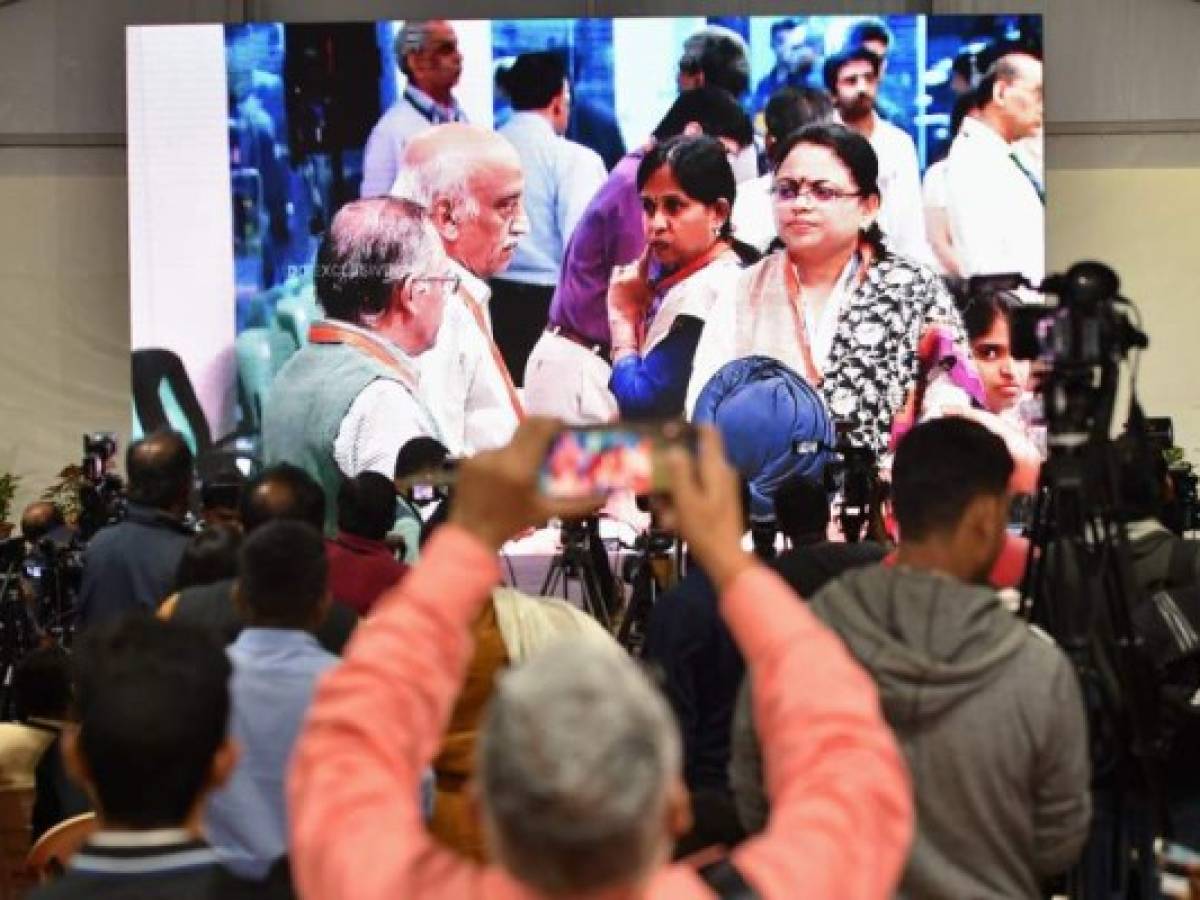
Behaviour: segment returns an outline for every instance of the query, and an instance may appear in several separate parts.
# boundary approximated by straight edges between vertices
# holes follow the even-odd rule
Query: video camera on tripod
[[[971,295],[1026,287],[1046,293],[1056,302],[1013,309],[1009,328],[1014,357],[1041,360],[1049,367],[1042,386],[1049,455],[1041,469],[1031,530],[1031,546],[1023,587],[1022,613],[1049,633],[1067,653],[1077,673],[1087,706],[1092,744],[1095,804],[1111,814],[1097,820],[1081,861],[1066,881],[1071,898],[1155,896],[1154,833],[1171,835],[1160,770],[1171,740],[1167,692],[1162,670],[1149,653],[1154,618],[1134,571],[1126,526],[1131,517],[1121,506],[1120,451],[1111,434],[1122,365],[1131,352],[1148,347],[1147,337],[1124,310],[1137,310],[1121,293],[1117,273],[1099,262],[1081,262],[1035,286],[1018,274],[970,278]],[[1131,385],[1129,444],[1146,444],[1144,422]]]
[[[110,470],[110,463],[115,458],[118,448],[117,435],[111,432],[96,432],[83,435],[83,448],[82,475],[79,491],[80,512],[79,517],[80,538],[85,542],[103,527],[121,520],[125,516],[126,504],[124,493],[124,484],[120,476]]]

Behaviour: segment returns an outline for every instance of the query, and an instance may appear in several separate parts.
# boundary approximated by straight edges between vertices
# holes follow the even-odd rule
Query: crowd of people
[[[194,457],[180,434],[156,431],[128,449],[129,513],[92,539],[84,558],[75,650],[31,653],[15,674],[18,723],[0,729],[0,763],[14,783],[36,787],[35,830],[92,809],[96,830],[42,897],[640,897],[1037,898],[1080,858],[1094,814],[1085,701],[1068,655],[1003,603],[1011,496],[1035,482],[1045,443],[1029,392],[1036,374],[1011,354],[1010,313],[1022,294],[976,297],[959,309],[943,276],[1004,270],[1041,274],[1041,182],[1020,145],[1041,128],[1041,63],[1026,49],[998,53],[966,103],[958,139],[923,198],[913,144],[876,103],[891,35],[866,27],[823,63],[824,92],[810,86],[813,61],[785,27],[773,34],[782,65],[755,88],[765,108],[767,173],[744,171],[757,139],[741,100],[749,72],[730,33],[709,28],[685,44],[678,97],[648,139],[607,172],[598,155],[565,139],[572,87],[556,56],[526,54],[502,78],[516,114],[498,133],[466,123],[452,92],[463,64],[451,25],[411,22],[396,37],[397,62],[409,84],[368,142],[362,197],[338,210],[321,244],[313,279],[324,317],[278,375],[263,414],[264,467],[239,486],[237,504],[194,510]],[[604,496],[549,497],[539,473],[564,424],[689,418],[747,372],[770,372],[830,443],[833,430],[889,467],[895,545],[832,539],[830,495],[816,465],[753,481],[725,442],[749,440],[721,418],[655,460],[655,522],[687,546],[687,572],[649,611],[641,665],[594,620],[568,603],[502,586],[500,548],[546,522],[595,515]],[[1137,576],[1145,587],[1200,583],[1199,554],[1158,525],[1164,472],[1131,456],[1123,476]],[[453,488],[430,517],[396,483],[460,457]],[[767,508],[787,550],[769,561],[742,548],[753,514]],[[34,541],[58,514],[36,503],[21,524]],[[1173,800],[1186,822],[1200,790],[1181,776]],[[768,431],[780,405],[752,419]]]

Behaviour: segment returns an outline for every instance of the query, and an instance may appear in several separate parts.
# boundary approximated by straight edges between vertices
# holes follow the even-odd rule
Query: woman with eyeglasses
[[[665,418],[682,415],[692,369],[692,360],[711,308],[721,298],[731,295],[743,263],[756,260],[755,250],[733,239],[730,218],[737,188],[724,144],[708,136],[679,136],[656,145],[646,153],[638,168],[636,181],[641,198],[647,248],[637,262],[614,270],[607,296],[614,362],[610,385],[623,419]]]
[[[695,354],[695,372],[686,405],[689,413],[708,378],[730,359],[763,354],[780,360],[820,388],[836,420],[848,427],[848,439],[881,455],[886,452],[892,420],[916,381],[915,351],[927,324],[946,323],[955,341],[965,345],[960,317],[941,279],[931,269],[888,250],[877,222],[881,202],[876,155],[865,138],[840,124],[817,124],[796,131],[781,143],[772,189],[776,230],[783,247],[742,273],[733,296],[715,306]]]

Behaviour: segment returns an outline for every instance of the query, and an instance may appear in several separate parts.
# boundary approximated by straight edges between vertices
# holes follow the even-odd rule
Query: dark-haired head
[[[79,729],[77,736],[67,731],[63,741],[68,764],[79,780],[86,782],[106,826],[138,830],[184,826],[197,815],[205,792],[221,785],[232,770],[236,753],[225,739],[229,710],[228,683],[231,667],[222,645],[208,630],[142,616],[131,616],[89,630],[75,648],[73,656]]]
[[[561,55],[548,51],[520,54],[511,67],[498,73],[497,82],[509,98],[514,110],[519,111],[540,110],[549,106],[555,98],[561,96],[565,88],[566,70]]]
[[[866,47],[858,45],[849,47],[841,52],[833,54],[826,58],[822,71],[823,79],[826,89],[832,94],[836,95],[837,82],[843,68],[853,62],[868,62],[875,76],[879,76],[882,63],[880,56]]]
[[[798,475],[787,479],[779,486],[773,498],[778,529],[796,545],[813,543],[825,540],[831,518],[829,498],[824,486],[818,481]]]
[[[892,487],[895,514],[900,528],[902,556],[906,545],[938,546],[961,579],[974,582],[985,580],[1003,546],[1008,507],[1008,486],[1015,466],[1003,440],[980,424],[965,418],[949,416],[918,425],[900,441],[893,464]]]
[[[1021,302],[1011,294],[1004,292],[973,295],[962,308],[962,318],[969,342],[973,342],[989,332],[998,317],[1009,318],[1012,306]]]
[[[323,528],[326,502],[322,488],[305,470],[288,463],[278,463],[263,470],[246,485],[241,497],[241,516],[244,529],[248,533],[269,521],[280,519],[301,520],[319,530]]]
[[[721,89],[736,98],[740,96],[748,89],[750,68],[744,39],[735,32],[722,26],[710,25],[690,36],[684,43],[683,52],[678,63],[679,73],[678,81],[681,91],[697,86]]]
[[[777,147],[776,186],[788,177],[800,180],[810,177],[803,172],[790,171],[789,158],[797,148],[805,146],[822,148],[830,152],[849,175],[849,187],[857,193],[857,198],[851,198],[843,202],[858,202],[867,206],[859,237],[869,245],[875,257],[880,258],[887,254],[882,232],[874,216],[882,199],[878,183],[879,165],[875,152],[866,138],[844,125],[827,123],[807,126],[787,136]],[[776,207],[777,223],[781,214],[778,203]]]
[[[767,149],[773,167],[779,163],[775,150],[788,135],[808,125],[833,122],[834,107],[827,93],[811,88],[784,87],[772,94],[764,109]]]
[[[129,481],[128,494],[130,501],[164,511],[181,514],[186,510],[193,480],[193,453],[180,433],[169,430],[157,431],[130,445],[126,457],[126,469]]]
[[[654,139],[661,141],[684,133],[688,125],[694,123],[704,134],[733,141],[740,149],[749,146],[753,140],[753,129],[751,121],[733,95],[719,88],[707,86],[681,92],[653,132]]]
[[[57,646],[36,648],[24,656],[13,672],[13,696],[17,720],[23,722],[33,718],[60,721],[67,719],[72,705],[72,693],[70,659],[65,650]]]
[[[239,555],[238,603],[246,610],[248,621],[258,627],[312,629],[321,623],[326,611],[328,570],[323,537],[319,530],[302,521],[278,520],[263,525],[247,537]]]
[[[846,45],[852,47],[864,46],[873,51],[878,53],[878,48],[882,48],[884,54],[891,47],[893,40],[891,31],[882,18],[876,17],[869,17],[858,20],[851,28],[847,35]]]
[[[376,472],[365,471],[351,479],[345,479],[340,486],[337,501],[337,523],[340,530],[349,534],[372,540],[382,541],[395,523],[397,499],[395,486],[391,480]]]
[[[185,548],[176,572],[174,590],[179,591],[192,586],[209,584],[237,576],[237,556],[242,536],[239,528],[226,525],[213,525],[202,530],[191,538]]]
[[[648,151],[639,164],[636,177],[638,190],[643,191],[653,175],[661,169],[667,169],[688,198],[718,210],[724,219],[720,226],[720,237],[731,237],[729,215],[736,196],[736,184],[725,145],[717,139],[706,135],[694,136],[681,135],[656,144]]]

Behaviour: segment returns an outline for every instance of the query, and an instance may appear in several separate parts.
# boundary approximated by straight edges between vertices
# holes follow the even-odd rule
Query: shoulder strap
[[[748,884],[728,856],[723,856],[715,861],[697,870],[698,877],[722,900],[760,900],[760,896],[755,889]]]

